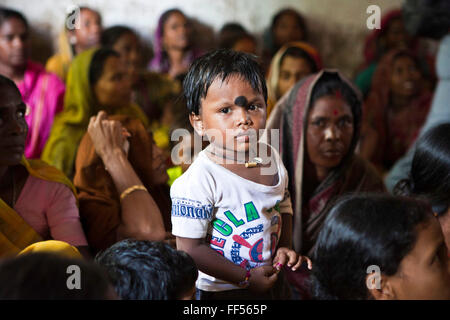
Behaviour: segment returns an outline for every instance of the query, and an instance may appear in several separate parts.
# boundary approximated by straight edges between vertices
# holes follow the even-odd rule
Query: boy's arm
[[[177,249],[185,251],[194,259],[199,270],[209,275],[232,283],[237,284],[245,280],[247,274],[247,270],[233,263],[218,253],[207,244],[204,239],[194,239],[179,237],[177,237]],[[250,273],[249,286],[248,288],[256,292],[264,292],[270,289],[278,278],[271,265],[260,267],[251,269]]]

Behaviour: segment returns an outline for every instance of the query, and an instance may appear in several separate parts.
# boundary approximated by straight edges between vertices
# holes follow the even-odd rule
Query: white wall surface
[[[366,21],[369,16],[366,12],[368,6],[374,4],[379,5],[382,14],[390,9],[402,6],[402,0],[0,0],[0,5],[11,7],[24,13],[33,28],[33,58],[42,62],[52,53],[52,43],[63,26],[66,9],[73,4],[93,7],[101,12],[105,28],[117,24],[126,24],[136,29],[145,41],[150,45],[159,16],[167,9],[175,7],[180,8],[187,15],[199,22],[204,30],[209,31],[204,38],[204,42],[211,43],[212,32],[217,32],[223,24],[232,21],[238,21],[251,32],[258,36],[268,27],[274,14],[282,8],[287,7],[295,8],[304,15],[307,21],[311,36],[310,41],[317,46],[327,67],[339,68],[348,75],[352,76],[355,68],[362,60],[362,47],[365,35],[370,32],[366,25]]]

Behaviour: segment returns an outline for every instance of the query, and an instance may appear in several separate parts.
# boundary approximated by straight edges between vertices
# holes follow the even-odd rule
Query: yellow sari
[[[30,226],[25,221],[14,209],[9,206],[0,197],[0,257],[15,255],[31,244],[36,242],[43,241],[42,237]],[[22,157],[21,163],[27,170],[29,174],[40,179],[50,181],[61,183],[69,187],[76,197],[76,192],[75,188],[71,182],[62,172],[55,168],[50,166],[39,160],[28,160]]]
[[[101,109],[95,101],[89,82],[89,71],[91,62],[94,54],[98,49],[91,49],[78,54],[74,59],[68,73],[64,105],[64,110],[56,116],[54,122],[49,138],[41,156],[41,159],[61,170],[69,177],[73,176],[75,159],[79,144],[88,127],[90,117],[96,115]],[[112,110],[104,110],[111,115],[115,114],[126,115],[140,119],[146,128],[150,127],[148,119],[141,109],[136,105],[131,103],[121,108]]]

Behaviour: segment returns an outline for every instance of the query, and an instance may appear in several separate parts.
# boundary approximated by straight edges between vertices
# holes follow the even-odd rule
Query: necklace
[[[234,158],[232,158],[228,157],[224,154],[219,155],[208,149],[206,149],[210,154],[216,157],[224,159],[232,160],[240,164],[244,164],[246,168],[252,168],[257,166],[263,162],[261,158],[259,157],[255,157],[251,160],[253,161],[244,161]]]

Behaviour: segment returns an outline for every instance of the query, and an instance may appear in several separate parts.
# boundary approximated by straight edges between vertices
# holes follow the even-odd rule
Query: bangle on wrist
[[[246,273],[245,279],[242,281],[238,283],[238,286],[242,288],[248,288],[250,284],[250,279],[251,275],[250,270],[247,270]]]
[[[124,198],[130,194],[135,191],[140,190],[148,192],[148,191],[145,186],[141,185],[136,185],[132,186],[123,191],[120,196],[120,201],[123,201]]]

